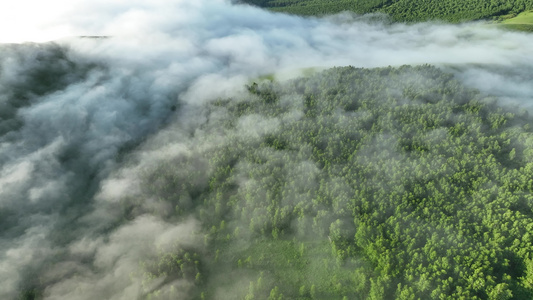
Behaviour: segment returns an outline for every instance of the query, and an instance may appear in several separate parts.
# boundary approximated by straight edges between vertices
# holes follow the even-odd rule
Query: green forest
[[[533,0],[492,0],[488,1],[478,0],[464,0],[460,1],[450,0],[242,0],[243,2],[264,7],[273,11],[284,12],[294,14],[311,16],[338,13],[342,11],[352,11],[361,14],[381,12],[390,15],[393,21],[402,22],[416,22],[432,20],[439,20],[451,22],[459,22],[484,19],[497,19],[502,16],[513,17],[522,12],[533,8]]]
[[[140,1],[106,4],[83,1],[54,21],[40,26],[77,34],[46,42],[0,43],[0,300],[119,300],[311,300],[471,300],[533,299],[533,114],[533,60],[529,50],[533,47],[533,0],[326,0]],[[87,27],[80,35],[73,29]]]
[[[202,225],[203,246],[161,251],[159,258],[141,262],[144,281],[143,288],[147,299],[174,299],[185,287],[177,285],[169,289],[158,289],[158,284],[184,279],[195,283],[186,290],[199,299],[531,299],[533,295],[533,141],[532,119],[524,109],[502,107],[498,100],[462,85],[451,75],[432,66],[424,65],[366,69],[351,67],[337,67],[308,76],[283,82],[263,81],[248,85],[249,96],[218,100],[202,107],[206,125],[190,134],[199,142],[191,146],[195,154],[186,154],[144,170],[142,192],[174,207],[165,218],[178,221],[194,216]],[[140,200],[124,198],[122,204],[125,219]]]

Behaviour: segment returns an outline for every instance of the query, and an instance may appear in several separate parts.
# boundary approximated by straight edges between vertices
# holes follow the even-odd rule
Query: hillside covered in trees
[[[454,24],[434,22],[411,24],[405,23],[445,16],[449,22],[491,17],[504,18],[529,7],[532,2],[461,2],[353,1],[359,13],[320,18],[281,14],[227,0],[100,2],[81,0],[50,17],[43,8],[61,9],[46,2],[36,15],[21,14],[21,23],[28,22],[28,32],[12,30],[18,38],[0,47],[0,300],[181,299],[340,299],[533,299],[533,115],[533,67],[531,34],[501,30],[484,22]],[[253,2],[271,9],[310,9],[299,14],[321,15],[346,9],[342,1]],[[526,12],[505,21],[508,28],[529,28],[533,13]],[[64,36],[60,41],[41,43],[47,32]]]
[[[143,261],[144,290],[148,299],[167,299],[184,292],[180,284],[161,290],[156,287],[162,283],[185,278],[194,283],[187,291],[200,299],[530,299],[533,295],[533,134],[530,115],[524,110],[503,109],[496,100],[463,86],[450,75],[431,66],[369,69],[347,67],[333,68],[311,76],[283,82],[252,83],[248,87],[250,95],[232,99],[221,99],[202,108],[202,125],[191,133],[190,151],[143,169],[141,197],[123,197],[121,208],[125,216],[149,212],[174,220],[186,220],[192,216],[201,223],[202,246],[162,251],[158,259]],[[156,198],[160,206],[144,206],[141,199]]]
[[[461,1],[449,0],[241,0],[243,2],[260,6],[275,11],[284,12],[301,15],[323,15],[337,13],[344,11],[352,11],[359,14],[373,13],[380,12],[389,14],[394,21],[407,22],[416,22],[432,20],[440,20],[454,22],[458,22],[483,19],[491,19],[498,16],[509,15],[513,16],[519,13],[533,8],[533,0],[494,0],[490,1],[476,0],[465,0]]]

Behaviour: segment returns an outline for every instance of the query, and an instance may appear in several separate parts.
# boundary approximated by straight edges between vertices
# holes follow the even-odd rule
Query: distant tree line
[[[388,13],[394,21],[405,22],[415,22],[431,20],[440,20],[453,22],[457,22],[493,18],[503,15],[516,14],[526,10],[533,9],[533,0],[492,0],[488,1],[480,0],[465,0],[461,1],[447,0],[242,0],[242,2],[251,4],[267,8],[271,10],[301,15],[321,15],[337,13],[343,11],[352,11],[360,14],[378,12]]]

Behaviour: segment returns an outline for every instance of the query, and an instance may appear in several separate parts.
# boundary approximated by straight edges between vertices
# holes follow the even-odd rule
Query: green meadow
[[[501,23],[501,25],[508,29],[524,31],[531,32],[533,32],[533,10],[529,10],[521,13],[515,16],[507,19],[504,19]]]

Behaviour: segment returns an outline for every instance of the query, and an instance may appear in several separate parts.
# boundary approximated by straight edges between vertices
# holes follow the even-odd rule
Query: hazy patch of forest
[[[166,218],[177,220],[193,217],[202,223],[203,246],[161,252],[159,259],[142,262],[145,275],[144,287],[149,299],[168,299],[181,288],[158,290],[157,283],[186,278],[195,284],[187,289],[201,299],[525,299],[533,297],[533,178],[533,134],[530,115],[524,110],[503,109],[496,100],[463,86],[450,75],[432,66],[366,69],[350,67],[333,68],[311,76],[279,83],[266,81],[247,87],[251,95],[234,99],[221,99],[203,107],[204,126],[190,133],[198,141],[189,152],[146,169],[142,176],[142,194],[159,200],[167,209]],[[125,216],[140,203],[126,197],[122,201]]]

